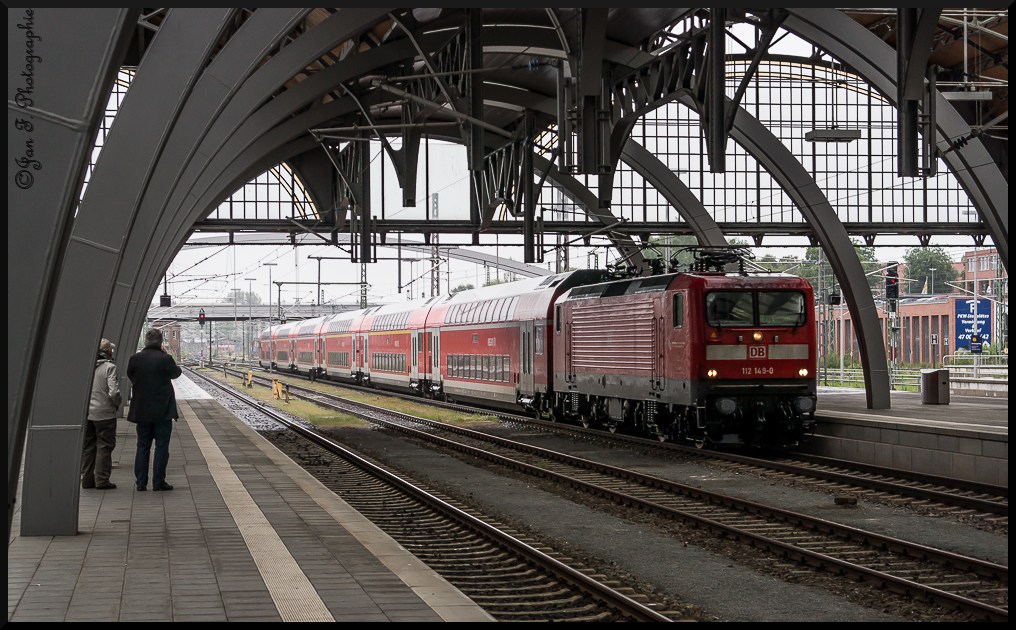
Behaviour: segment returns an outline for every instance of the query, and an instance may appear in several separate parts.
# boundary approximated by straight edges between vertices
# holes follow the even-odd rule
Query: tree
[[[687,271],[691,269],[694,261],[694,256],[691,251],[683,248],[697,246],[699,241],[693,236],[684,236],[665,235],[651,237],[642,252],[644,259],[651,265],[658,266],[662,274],[665,259],[669,250],[670,263],[669,270],[674,271]]]
[[[922,291],[927,281],[929,293],[947,293],[953,290],[945,283],[956,281],[958,274],[948,254],[940,247],[918,247],[907,250],[904,259],[906,266],[906,275],[910,281],[905,287],[905,293],[916,294]],[[932,285],[932,267],[934,271],[934,285]]]
[[[243,290],[236,292],[230,291],[221,301],[221,303],[229,304],[233,304],[235,299],[236,305],[261,305],[261,299],[257,293],[242,291]]]
[[[451,291],[452,295],[453,294],[463,291],[470,290],[475,288],[473,284],[460,284]]]
[[[823,276],[822,282],[823,288],[836,284],[840,281],[836,278],[827,256],[823,252],[821,267],[819,263],[819,247],[809,247],[806,252],[805,260],[801,271],[796,274],[804,277],[817,289],[819,285],[819,274]],[[885,266],[876,259],[874,248],[860,245],[857,241],[853,241],[855,250],[866,276],[869,287],[873,290],[878,290],[884,281],[884,275],[876,272]]]

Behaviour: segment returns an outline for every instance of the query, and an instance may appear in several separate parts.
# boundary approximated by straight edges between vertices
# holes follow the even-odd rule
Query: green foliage
[[[450,291],[453,294],[463,291],[470,290],[475,288],[473,284],[461,284]]]
[[[916,247],[906,251],[904,259],[907,266],[906,273],[910,281],[904,285],[904,292],[914,294],[922,292],[927,281],[930,293],[948,293],[953,289],[945,283],[955,281],[959,274],[953,266],[951,258],[941,247]],[[932,286],[932,268],[934,268],[934,286]]]

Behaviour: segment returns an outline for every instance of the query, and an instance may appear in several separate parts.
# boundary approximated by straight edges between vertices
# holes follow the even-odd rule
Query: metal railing
[[[859,368],[833,368],[823,369],[819,367],[818,372],[819,385],[864,388],[863,370]],[[950,378],[969,378],[990,379],[1008,383],[1008,370],[997,369],[1004,366],[996,366],[982,367],[975,371],[972,366],[944,366],[950,373]],[[893,390],[902,391],[920,391],[921,379],[921,369],[915,368],[894,369],[891,373],[891,386]]]

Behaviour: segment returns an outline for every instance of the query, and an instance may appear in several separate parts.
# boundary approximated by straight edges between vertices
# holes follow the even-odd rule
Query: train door
[[[572,323],[568,321],[565,325],[565,378],[566,382],[572,382],[574,379],[573,344],[572,331]]]
[[[361,368],[364,366],[363,355],[363,338],[354,334],[351,339],[353,344],[355,344],[355,363],[356,367]]]
[[[665,382],[665,364],[664,360],[667,335],[667,329],[665,326],[665,320],[661,312],[663,310],[659,301],[654,301],[654,316],[651,329],[652,331],[652,343],[653,353],[651,377],[651,390],[662,390]]]
[[[422,380],[429,378],[430,350],[428,341],[432,333],[426,333],[421,331],[417,333],[418,373],[418,377]]]
[[[410,372],[411,379],[416,380],[419,378],[418,362],[418,346],[420,334],[413,332],[410,333],[411,340],[410,357],[411,361]]]
[[[534,394],[534,325],[532,321],[522,323],[521,330],[520,359],[520,390],[522,394]]]
[[[431,367],[431,377],[434,382],[439,381],[441,376],[440,345],[440,331],[436,331],[431,334],[431,354],[432,358],[430,363]]]

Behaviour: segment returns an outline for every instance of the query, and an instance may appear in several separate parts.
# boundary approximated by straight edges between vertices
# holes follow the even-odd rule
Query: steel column
[[[80,205],[65,256],[46,334],[39,373],[45,376],[36,389],[27,451],[21,528],[24,535],[75,534],[77,527],[80,445],[79,437],[87,412],[92,371],[113,284],[137,208],[181,108],[233,15],[233,10],[171,9],[147,52],[139,72],[121,108]],[[45,426],[59,426],[68,437],[53,443],[54,433]],[[35,432],[46,439],[33,440]]]
[[[133,33],[140,9],[9,9],[8,14],[8,72],[10,89],[8,112],[8,337],[8,532],[10,536],[23,451],[42,361],[42,354],[65,254],[89,156],[112,85]],[[80,451],[79,431],[83,417],[37,417],[33,423],[37,430],[49,426],[33,446],[42,466],[32,473],[36,485],[52,486],[46,477],[49,471],[57,472],[61,466],[45,466],[73,448]],[[54,518],[46,533],[76,533],[77,514]],[[64,487],[60,501],[77,503],[77,483],[73,488]],[[39,518],[51,518],[44,505]]]

